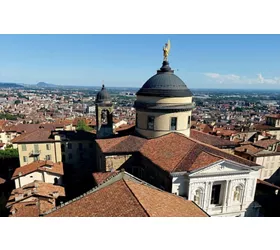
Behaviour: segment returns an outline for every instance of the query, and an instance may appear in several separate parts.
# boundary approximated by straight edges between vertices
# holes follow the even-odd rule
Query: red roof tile
[[[212,163],[214,158],[221,159],[230,160],[242,164],[249,166],[257,166],[258,164],[247,160],[241,157],[231,154],[212,146],[195,140],[187,137],[178,133],[171,133],[154,139],[148,140],[140,150],[140,153],[164,170],[168,172],[189,171],[195,167],[196,169],[205,167],[208,163],[208,161]],[[198,156],[199,157],[203,158],[203,161],[197,161]],[[195,166],[191,165],[196,162]],[[200,156],[203,151],[204,154]]]
[[[190,138],[191,138],[216,147],[234,147],[238,145],[238,143],[224,139],[221,138],[213,135],[208,134],[192,129],[191,128],[190,134]]]
[[[102,153],[118,153],[135,152],[139,150],[143,145],[146,141],[146,139],[131,135],[127,135],[129,136],[125,136],[107,139],[100,139],[96,140],[97,143],[101,149]]]
[[[174,217],[208,217],[208,215],[193,202],[180,197],[158,189],[125,173],[123,171],[111,179],[85,195],[63,206],[59,207],[55,210],[50,212],[45,216],[54,217],[119,217],[151,217],[165,217],[169,216]]]
[[[29,133],[24,133],[19,136],[14,138],[12,141],[14,143],[20,143],[37,142],[53,142],[55,141],[50,130],[40,129],[38,129],[34,131]]]
[[[27,174],[31,173],[35,171],[43,171],[56,174],[63,175],[64,173],[63,168],[63,164],[62,162],[56,163],[51,162],[53,161],[45,161],[39,160],[41,161],[36,161],[26,165],[20,167],[15,169],[15,171],[13,174],[12,179],[14,179],[20,176],[20,175],[23,176]]]
[[[116,175],[120,172],[119,171],[116,171],[112,172],[99,172],[93,173],[94,180],[95,180],[97,185],[100,185],[101,184],[111,177]]]
[[[253,145],[259,147],[265,148],[266,149],[270,146],[274,144],[279,143],[280,141],[275,139],[263,139],[265,140],[260,140],[254,143]]]

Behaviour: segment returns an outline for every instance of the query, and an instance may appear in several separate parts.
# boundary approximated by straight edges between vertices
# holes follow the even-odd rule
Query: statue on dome
[[[168,41],[163,48],[164,60],[164,61],[168,61],[168,57],[171,45],[170,42],[170,40],[168,40]]]

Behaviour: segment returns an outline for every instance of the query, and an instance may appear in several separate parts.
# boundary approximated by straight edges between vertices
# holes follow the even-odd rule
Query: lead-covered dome
[[[96,97],[96,101],[95,101],[96,103],[111,102],[111,98],[103,83],[102,88],[97,94]]]
[[[169,97],[190,97],[192,96],[192,92],[188,89],[186,85],[179,77],[174,74],[174,70],[171,69],[169,65],[168,61],[163,61],[162,67],[158,70],[156,75],[153,76],[149,79],[146,82],[142,87],[136,94],[136,95],[143,96],[148,96]]]

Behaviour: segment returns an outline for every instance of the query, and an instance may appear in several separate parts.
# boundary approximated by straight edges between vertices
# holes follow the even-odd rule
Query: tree
[[[19,100],[17,100],[13,103],[17,105],[22,102]]]
[[[87,125],[85,121],[86,120],[79,120],[77,124],[77,130],[90,131],[93,129]]]
[[[0,159],[4,159],[17,158],[19,157],[18,150],[16,149],[11,148],[7,148],[4,150],[0,150]]]

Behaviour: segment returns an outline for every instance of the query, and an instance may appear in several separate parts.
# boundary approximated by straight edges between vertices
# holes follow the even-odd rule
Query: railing
[[[41,151],[42,150],[32,150],[29,155],[29,156],[33,156],[40,155]]]

